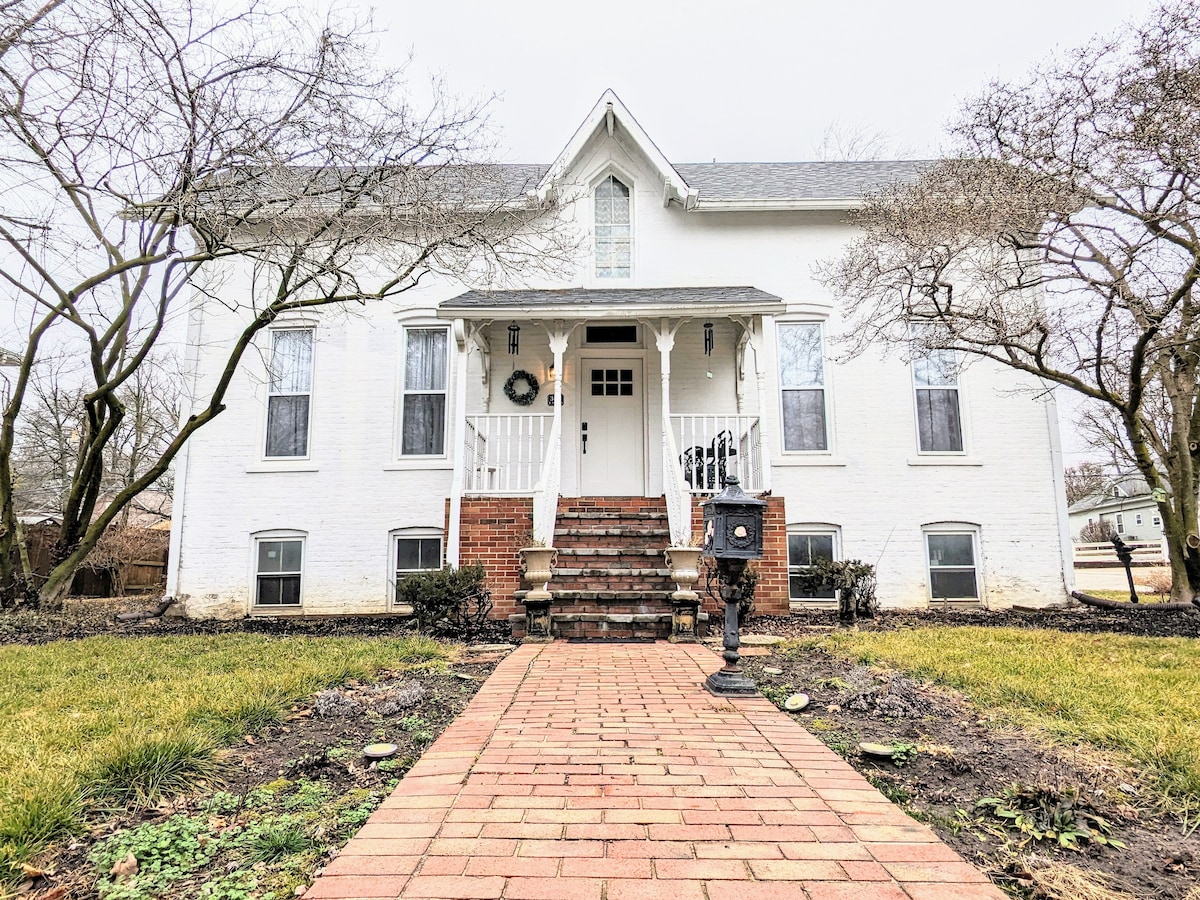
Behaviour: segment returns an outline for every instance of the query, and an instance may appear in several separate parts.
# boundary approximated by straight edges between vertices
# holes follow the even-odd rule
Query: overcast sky
[[[668,2],[664,0],[611,0],[605,3],[535,0],[396,0],[374,4],[381,51],[398,62],[411,50],[415,59],[409,71],[417,81],[439,72],[459,94],[498,95],[491,117],[499,129],[504,160],[550,163],[605,88],[613,88],[669,159],[676,162],[725,161],[787,161],[813,158],[827,128],[838,121],[844,131],[885,132],[896,156],[930,157],[941,147],[943,127],[961,101],[992,79],[1016,79],[1056,49],[1068,49],[1148,14],[1151,0],[1009,0],[1003,3],[937,0],[778,0]],[[351,0],[351,8],[371,8],[365,0]]]

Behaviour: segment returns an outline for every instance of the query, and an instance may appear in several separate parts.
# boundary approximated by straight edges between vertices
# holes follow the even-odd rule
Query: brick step
[[[623,571],[652,568],[661,570],[665,565],[663,554],[659,548],[636,548],[614,547],[603,548],[589,547],[568,547],[559,550],[557,573],[569,569],[619,569]]]
[[[622,548],[634,550],[654,550],[661,552],[669,543],[669,530],[665,528],[608,527],[604,528],[564,528],[555,530],[554,544],[556,548]]]
[[[597,578],[610,577],[614,578],[641,577],[652,577],[665,578],[669,576],[669,570],[665,568],[630,567],[612,566],[580,568],[565,567],[560,565],[554,569],[554,579],[578,577],[591,578]]]
[[[554,603],[563,604],[584,601],[609,601],[628,604],[649,603],[659,603],[669,606],[669,598],[674,589],[673,584],[671,590],[631,590],[627,591],[617,590],[553,590]],[[527,593],[526,589],[514,592],[514,598],[519,602],[523,601]]]
[[[665,511],[652,510],[634,511],[612,511],[596,509],[562,512],[557,512],[556,520],[595,520],[664,521],[669,517]]]
[[[638,558],[649,557],[662,559],[662,549],[653,548],[599,547],[591,547],[580,546],[576,547],[561,548],[558,552],[560,559],[565,556],[575,558],[600,557],[607,558],[628,556]]]

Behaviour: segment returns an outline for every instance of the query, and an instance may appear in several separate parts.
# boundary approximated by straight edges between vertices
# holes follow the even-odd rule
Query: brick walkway
[[[723,700],[703,692],[702,679],[722,663],[711,651],[693,644],[555,644],[523,646],[504,659],[463,713],[426,752],[395,791],[306,893],[305,898],[392,900],[399,897],[528,900],[922,900],[1003,900],[1004,895],[928,830],[892,805],[839,757],[761,697]]]

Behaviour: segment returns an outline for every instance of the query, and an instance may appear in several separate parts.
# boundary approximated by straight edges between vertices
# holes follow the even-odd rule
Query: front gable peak
[[[539,193],[544,195],[578,159],[593,136],[603,128],[611,138],[618,122],[665,182],[664,205],[674,199],[691,209],[696,203],[697,191],[689,186],[677,169],[667,159],[632,115],[612,89],[607,88],[547,171],[538,186]]]

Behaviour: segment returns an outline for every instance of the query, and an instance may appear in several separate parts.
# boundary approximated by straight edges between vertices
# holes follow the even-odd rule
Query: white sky
[[[838,121],[845,131],[885,132],[896,156],[927,157],[937,154],[944,126],[961,101],[992,79],[1015,80],[1056,49],[1069,49],[1149,13],[1152,0],[1013,0],[985,3],[969,0],[741,0],[737,2],[646,0],[610,0],[604,4],[540,0],[386,0],[374,4],[381,54],[397,64],[412,51],[412,80],[423,83],[428,73],[441,74],[457,94],[499,96],[491,111],[505,161],[550,163],[606,87],[613,88],[669,159],[676,162],[725,161],[787,161],[813,158],[828,125]],[[341,8],[368,10],[368,0],[342,0]]]

